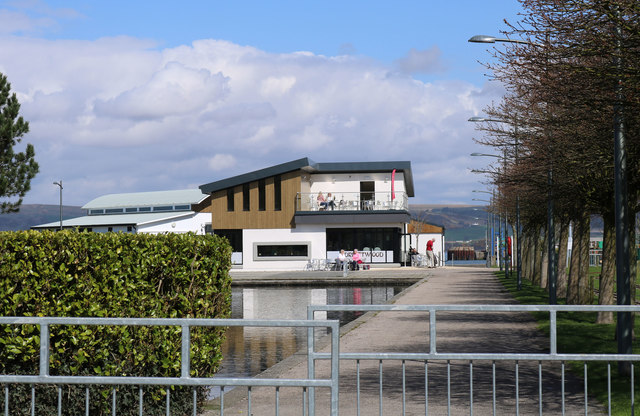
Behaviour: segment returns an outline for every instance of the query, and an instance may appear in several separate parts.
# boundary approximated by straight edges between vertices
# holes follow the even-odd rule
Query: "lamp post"
[[[522,266],[521,243],[520,207],[519,202],[519,195],[516,190],[516,228],[515,232],[516,236],[516,268],[517,290],[521,290],[522,284],[522,272],[521,274]],[[474,116],[467,120],[471,122],[493,122],[509,124],[512,124],[504,120]],[[513,124],[515,140],[514,142],[515,158],[515,163],[518,164],[518,124]]]
[[[508,219],[507,211],[505,205],[504,226],[504,245],[505,249],[503,253],[503,258],[505,270],[505,277],[509,277],[509,265],[508,260],[509,262],[508,247],[507,245],[508,241],[508,234],[507,217]],[[493,157],[503,159],[504,169],[506,175],[506,165],[507,161],[506,154],[506,148],[505,150],[505,155],[501,156],[493,154],[476,153],[472,153],[471,156],[482,156]],[[499,269],[502,270],[502,267]]]
[[[485,234],[486,241],[485,245],[486,257],[486,267],[488,268],[492,266],[493,241],[493,225],[491,221],[491,214],[490,209],[486,209],[487,216],[486,221],[486,236]],[[471,192],[477,192],[490,193],[487,191],[478,191],[474,190]],[[474,208],[475,211],[479,209]]]
[[[58,181],[60,182],[53,182],[53,184],[59,186],[59,196],[60,194],[59,200],[59,204],[60,214],[59,218],[60,222],[60,231],[62,231],[63,227],[63,216],[62,212],[63,208],[62,203],[62,191],[63,189],[62,180]]]
[[[551,163],[547,171],[547,184],[548,188],[547,202],[548,254],[548,267],[547,271],[549,284],[549,303],[552,305],[557,304],[557,272],[555,250],[555,228],[553,214],[553,195],[552,191],[553,181],[553,169]],[[476,43],[492,43],[499,42],[520,44],[538,47],[544,47],[544,45],[539,43],[528,41],[503,38],[498,38],[493,36],[483,35],[477,35],[470,38],[467,42]],[[548,42],[548,34],[547,36],[547,44]]]

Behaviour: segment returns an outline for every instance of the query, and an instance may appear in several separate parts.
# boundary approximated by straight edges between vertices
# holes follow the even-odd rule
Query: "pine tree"
[[[6,76],[0,73],[0,199],[0,213],[18,212],[24,196],[30,189],[31,179],[38,173],[39,167],[34,158],[35,153],[32,144],[27,144],[23,152],[15,152],[14,147],[21,142],[21,137],[29,131],[29,124],[19,114],[20,106],[15,93],[10,93],[11,85],[7,80]]]

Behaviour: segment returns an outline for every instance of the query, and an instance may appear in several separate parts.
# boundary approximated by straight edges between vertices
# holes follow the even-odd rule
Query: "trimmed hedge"
[[[231,293],[229,276],[231,248],[225,239],[214,236],[198,236],[191,234],[164,234],[160,235],[109,233],[48,232],[0,232],[0,314],[7,316],[226,318],[230,316]],[[180,377],[181,328],[173,327],[51,326],[50,373],[54,375],[147,376]],[[39,359],[39,327],[31,325],[2,325],[0,329],[0,371],[4,374],[37,374]],[[191,331],[191,375],[195,377],[213,376],[220,363],[224,328],[198,328]],[[138,387],[117,386],[118,415],[138,414]],[[57,414],[57,392],[55,388],[40,387],[36,396],[36,415]],[[11,386],[11,414],[30,414],[30,386]],[[92,390],[90,414],[95,415],[111,414],[111,386]],[[65,414],[76,414],[84,408],[84,387],[65,386],[63,393]],[[171,390],[172,414],[187,414],[191,413],[192,389]],[[146,388],[145,393],[145,414],[164,414],[164,389]],[[200,387],[197,392],[199,405],[205,400],[206,390]]]

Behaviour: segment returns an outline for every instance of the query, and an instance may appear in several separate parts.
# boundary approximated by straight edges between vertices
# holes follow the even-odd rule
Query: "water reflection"
[[[327,288],[287,287],[233,288],[232,293],[232,318],[257,319],[306,319],[308,304],[338,304],[342,305],[355,304],[383,304],[402,291],[407,286],[382,286],[362,287],[344,286]],[[274,328],[230,327],[225,334],[227,338],[222,348],[223,360],[218,376],[233,377],[250,377],[256,375],[291,355],[302,348],[306,348],[306,328]],[[342,325],[358,317],[363,312],[316,312],[316,319],[338,319]]]

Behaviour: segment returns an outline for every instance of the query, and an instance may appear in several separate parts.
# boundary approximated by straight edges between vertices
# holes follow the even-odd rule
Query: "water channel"
[[[357,304],[384,304],[407,287],[406,285],[392,286],[368,286],[292,287],[280,286],[276,287],[232,288],[232,318],[255,319],[306,319],[308,304],[338,304],[342,305]],[[226,340],[222,348],[223,360],[218,376],[227,377],[252,377],[292,355],[302,348],[306,348],[306,328],[275,328],[231,327],[226,330]],[[324,312],[324,316],[317,313],[315,318],[338,319],[342,325],[360,316],[362,312]]]

